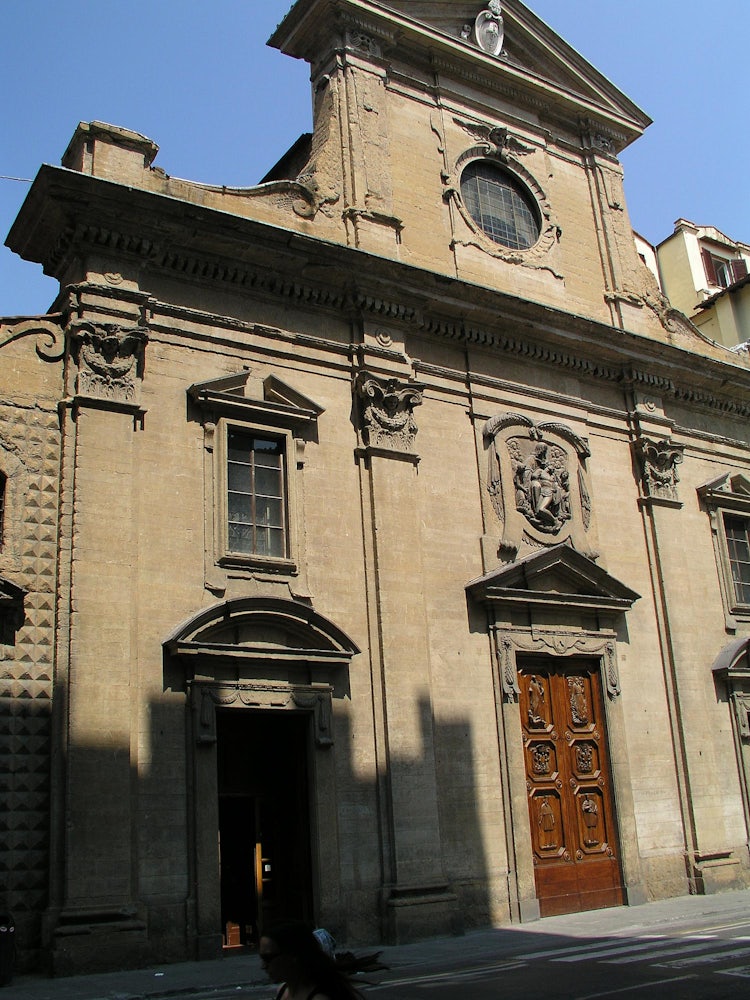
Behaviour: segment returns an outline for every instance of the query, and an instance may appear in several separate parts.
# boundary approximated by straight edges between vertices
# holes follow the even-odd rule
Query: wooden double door
[[[548,658],[529,660],[519,665],[520,706],[536,890],[542,916],[622,905],[625,899],[620,862],[599,665],[596,661]]]

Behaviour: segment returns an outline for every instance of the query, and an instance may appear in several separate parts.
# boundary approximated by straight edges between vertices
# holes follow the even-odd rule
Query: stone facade
[[[141,135],[97,122],[79,126],[59,168],[42,167],[7,242],[61,281],[54,314],[1,326],[0,469],[5,479],[0,604],[6,796],[1,834],[7,874],[2,903],[16,912],[25,965],[49,959],[55,972],[215,955],[255,936],[262,920],[293,911],[329,928],[341,942],[395,941],[576,909],[748,885],[750,600],[743,588],[750,507],[750,370],[746,358],[710,343],[664,298],[635,250],[617,153],[641,134],[649,119],[517,0],[492,4],[305,0],[293,7],[270,43],[311,63],[315,130],[293,172],[241,192],[176,181],[152,164],[158,149]],[[498,239],[497,219],[477,210],[466,182],[475,176],[480,199],[501,185],[534,234]]]

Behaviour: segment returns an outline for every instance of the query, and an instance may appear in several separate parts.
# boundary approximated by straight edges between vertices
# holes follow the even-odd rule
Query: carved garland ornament
[[[241,684],[224,687],[201,684],[193,687],[192,696],[195,713],[195,739],[199,745],[215,743],[217,739],[216,724],[216,707],[228,707],[234,705],[249,708],[270,709],[303,709],[313,713],[315,725],[315,740],[317,747],[326,748],[333,745],[332,712],[332,688],[327,685],[303,687],[267,684]]]
[[[646,498],[679,502],[677,487],[679,480],[677,466],[683,462],[684,446],[673,444],[666,440],[654,440],[643,437],[636,442],[636,450],[641,464],[643,493]]]
[[[498,629],[495,633],[496,649],[502,692],[506,701],[517,701],[520,694],[517,675],[517,653],[551,653],[557,657],[580,656],[598,657],[601,662],[601,673],[608,696],[614,700],[620,693],[620,685],[614,638],[597,634],[536,629],[532,630]],[[529,694],[529,728],[543,728],[547,725],[543,686],[532,676]],[[577,708],[580,717],[588,716],[588,709],[581,715],[580,701]],[[571,689],[571,699],[575,695]]]
[[[451,200],[473,235],[469,240],[454,239],[454,245],[474,245],[492,256],[509,263],[547,269],[557,278],[561,277],[550,265],[548,254],[559,241],[562,235],[562,228],[553,215],[550,204],[544,191],[534,176],[517,158],[534,152],[531,147],[527,147],[503,128],[486,128],[465,125],[466,130],[480,138],[480,142],[460,155],[452,171],[444,171],[442,176],[444,187],[443,195],[446,200]],[[470,161],[480,159],[498,163],[525,188],[529,196],[535,200],[541,223],[539,236],[535,244],[527,249],[507,248],[494,241],[482,231],[465,206],[461,192],[461,173]]]
[[[147,331],[141,327],[125,328],[111,324],[96,324],[86,321],[74,321],[69,328],[73,354],[79,366],[76,382],[76,391],[79,396],[128,403],[135,402],[139,383],[142,379],[145,348],[148,338]]]
[[[382,378],[365,371],[360,371],[354,382],[355,393],[361,402],[361,436],[365,446],[403,453],[413,453],[416,435],[418,430],[413,412],[416,406],[422,405],[424,385],[404,382],[394,378]]]

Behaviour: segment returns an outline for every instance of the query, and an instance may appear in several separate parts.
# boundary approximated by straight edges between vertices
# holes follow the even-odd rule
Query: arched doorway
[[[348,666],[358,649],[343,632],[307,604],[275,598],[252,598],[218,603],[180,626],[165,643],[168,669],[187,694],[190,711],[188,731],[191,831],[191,898],[197,958],[215,957],[224,948],[243,947],[254,942],[265,920],[294,915],[325,924],[328,908],[334,909],[338,880],[338,850],[334,822],[327,821],[319,836],[317,817],[327,818],[335,807],[333,702],[348,695]]]

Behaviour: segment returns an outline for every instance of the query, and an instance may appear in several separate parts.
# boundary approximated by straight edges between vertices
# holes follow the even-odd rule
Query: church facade
[[[60,281],[60,295],[47,315],[4,320],[0,329],[0,703],[6,796],[0,829],[5,868],[0,904],[15,915],[24,964],[63,972],[211,956],[253,943],[266,919],[301,915],[349,943],[395,942],[560,913],[750,886],[750,440],[750,367],[746,355],[714,345],[665,299],[635,249],[618,154],[647,128],[650,119],[521,3],[298,0],[269,43],[310,63],[314,126],[259,186],[237,190],[178,181],[153,164],[158,147],[143,135],[102,122],[81,123],[58,167],[42,166],[6,242]]]

